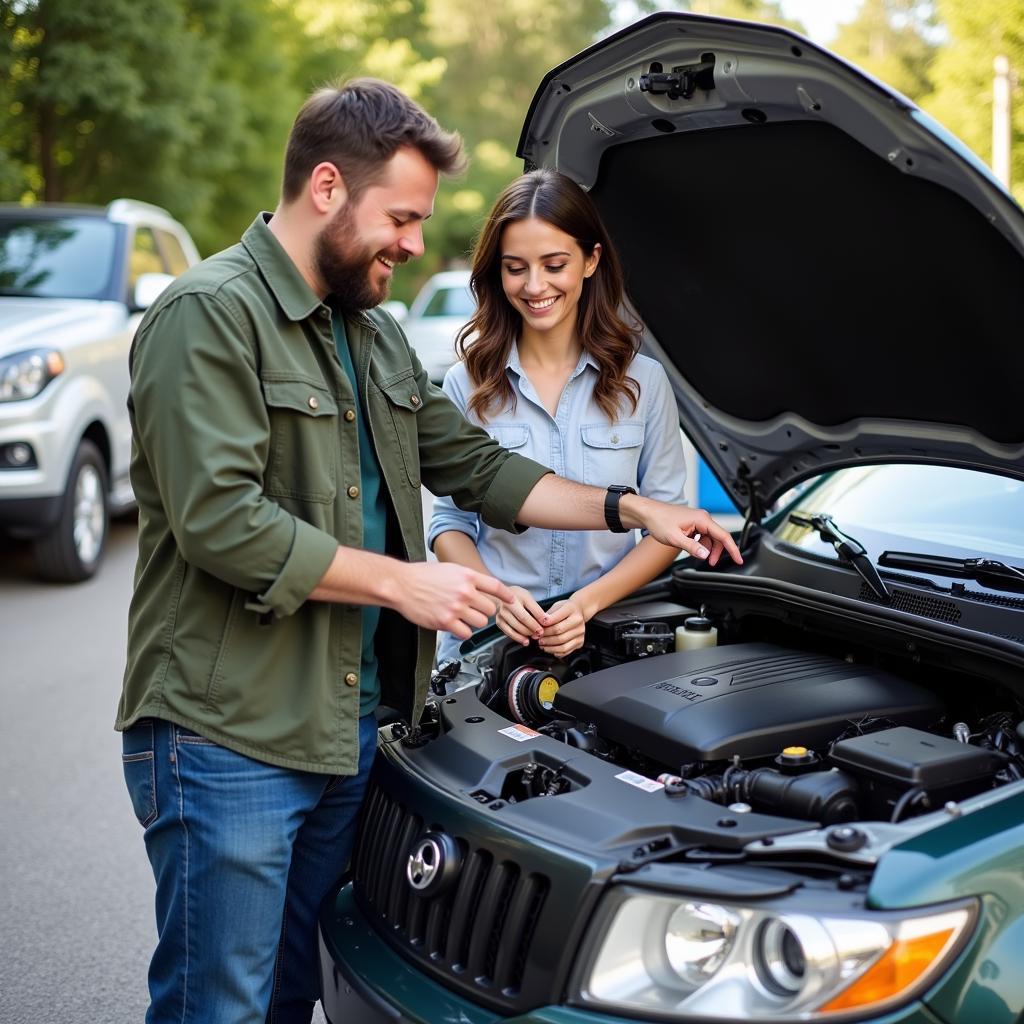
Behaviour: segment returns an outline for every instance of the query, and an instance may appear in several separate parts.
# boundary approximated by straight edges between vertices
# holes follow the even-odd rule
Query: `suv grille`
[[[353,862],[354,890],[362,910],[381,933],[427,970],[468,991],[479,1000],[506,1010],[516,1010],[548,1000],[550,981],[541,971],[530,975],[528,953],[550,889],[549,879],[462,837],[455,837],[462,857],[458,876],[438,895],[418,895],[406,880],[406,865],[413,842],[426,831],[423,820],[376,785],[367,801]]]

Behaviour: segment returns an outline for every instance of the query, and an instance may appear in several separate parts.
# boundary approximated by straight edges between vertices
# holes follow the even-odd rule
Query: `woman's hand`
[[[585,625],[597,610],[588,606],[581,593],[577,592],[570,597],[554,604],[547,613],[544,631],[538,642],[544,652],[562,659],[583,645],[585,637]]]
[[[496,615],[496,624],[507,636],[525,646],[532,639],[540,639],[544,631],[545,613],[526,589],[516,586],[507,588],[513,593],[513,601],[501,602]]]

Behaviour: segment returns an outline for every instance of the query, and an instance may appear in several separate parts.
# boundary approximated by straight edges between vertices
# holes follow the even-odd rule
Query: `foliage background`
[[[484,6],[477,0],[0,0],[0,199],[105,203],[125,195],[161,204],[186,223],[204,254],[233,243],[257,211],[276,204],[285,136],[303,97],[319,84],[362,73],[394,80],[446,125],[461,130],[473,161],[463,180],[443,185],[427,233],[427,254],[396,281],[395,296],[407,300],[426,275],[465,258],[492,197],[522,167],[513,155],[525,112],[542,74],[622,23],[623,10],[638,16],[663,5],[656,0],[504,0]],[[863,0],[855,19],[841,27],[830,47],[903,92],[961,137],[987,161],[991,154],[992,59],[1005,53],[1018,73],[1013,88],[1013,176],[1019,201],[1024,195],[1024,0]],[[694,0],[674,7],[786,24],[777,0]]]

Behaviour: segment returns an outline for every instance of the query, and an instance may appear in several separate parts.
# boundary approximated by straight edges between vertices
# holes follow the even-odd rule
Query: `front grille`
[[[362,910],[382,934],[430,972],[470,992],[481,1001],[504,1010],[519,1010],[548,1000],[549,977],[530,977],[529,951],[550,890],[550,879],[463,837],[455,836],[462,857],[458,876],[438,895],[418,895],[406,881],[406,865],[413,842],[427,831],[421,818],[376,785],[367,800],[353,862],[354,892]]]

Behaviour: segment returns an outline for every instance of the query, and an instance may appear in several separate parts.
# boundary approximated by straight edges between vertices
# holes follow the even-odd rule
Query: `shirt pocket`
[[[420,487],[420,470],[418,432],[416,417],[423,404],[417,388],[414,374],[411,367],[408,372],[378,385],[385,398],[398,447],[400,451],[410,485],[414,487]]]
[[[530,436],[530,429],[527,424],[487,424],[484,429],[502,448],[512,450],[523,447],[528,443]]]
[[[338,407],[335,398],[322,386],[303,379],[264,379],[261,383],[271,428],[270,453],[264,487],[266,495],[327,504],[334,501],[337,491],[337,465],[339,446]]]
[[[601,487],[617,484],[636,487],[639,461],[644,439],[644,425],[639,422],[622,422],[613,424],[582,424],[581,429],[583,460],[583,482]]]

